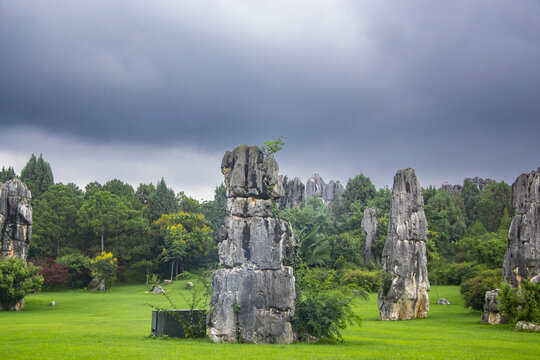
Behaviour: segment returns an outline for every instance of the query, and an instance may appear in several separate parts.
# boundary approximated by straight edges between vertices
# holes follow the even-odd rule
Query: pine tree
[[[148,201],[148,205],[145,211],[145,215],[151,222],[159,218],[164,214],[168,214],[175,213],[179,211],[179,203],[172,189],[167,188],[166,184],[163,178],[158,183],[155,192],[149,195]]]
[[[0,172],[0,183],[4,183],[12,179],[17,177],[17,176],[13,168],[11,166],[6,169],[5,167],[2,167],[2,169]]]
[[[43,160],[42,153],[37,160],[33,153],[29,160],[21,172],[21,179],[27,186],[31,192],[34,199],[36,199],[50,187],[54,182],[52,171],[49,163]]]

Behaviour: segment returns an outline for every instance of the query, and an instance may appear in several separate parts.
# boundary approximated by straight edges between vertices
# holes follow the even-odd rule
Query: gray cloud
[[[283,134],[288,137],[286,148],[278,157],[283,170],[304,179],[316,170],[327,178],[347,179],[362,171],[380,185],[389,184],[396,169],[414,165],[424,183],[459,182],[466,176],[489,176],[511,182],[520,173],[538,167],[540,120],[540,21],[540,4],[533,1],[495,3],[484,1],[421,2],[313,1],[293,2],[198,1],[194,2],[158,1],[120,1],[104,4],[88,1],[0,2],[0,126],[4,131],[28,128],[77,144],[124,149],[156,149],[154,155],[174,149],[196,149],[199,154],[219,154],[241,143],[258,144]],[[6,142],[0,145],[6,155]]]

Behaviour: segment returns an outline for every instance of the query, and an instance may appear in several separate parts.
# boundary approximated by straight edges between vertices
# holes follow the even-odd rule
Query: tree
[[[141,203],[132,186],[117,179],[110,180],[102,186],[102,190],[108,191],[116,195],[121,198],[124,203],[130,208],[138,210],[142,209],[143,205]]]
[[[270,141],[265,141],[261,148],[263,152],[264,157],[268,158],[269,157],[274,157],[274,154],[281,150],[284,144],[283,138],[284,139],[288,139],[283,136],[279,136],[279,138],[272,142]]]
[[[510,202],[511,194],[511,187],[502,181],[501,183],[490,183],[481,191],[477,206],[477,212],[478,220],[480,220],[488,231],[493,232],[497,231],[504,213],[505,209],[509,209],[509,215],[513,217],[513,209]]]
[[[12,179],[17,177],[17,176],[13,168],[11,166],[6,169],[5,167],[2,167],[2,169],[0,172],[0,183],[4,183]]]
[[[148,204],[148,201],[151,195],[151,194],[155,192],[155,187],[152,183],[148,184],[146,184],[140,183],[135,193],[141,203],[141,204],[146,205]]]
[[[33,241],[31,247],[42,256],[51,256],[54,254],[58,257],[61,248],[69,243],[77,234],[79,230],[77,222],[77,214],[84,200],[82,191],[74,184],[63,185],[61,182],[52,186],[42,194],[39,201],[34,207],[34,214]]]
[[[171,263],[171,280],[173,277],[173,271],[179,274],[178,266],[183,273],[184,266],[189,264],[194,265],[199,265],[202,260],[208,255],[214,246],[212,235],[213,231],[211,227],[211,223],[201,214],[187,213],[182,211],[172,214],[164,214],[152,224],[154,230],[163,241],[163,249],[161,257],[162,261]]]
[[[156,187],[156,191],[151,194],[148,199],[148,204],[145,215],[151,221],[155,221],[164,214],[169,214],[174,213],[179,211],[179,206],[178,201],[173,190],[168,188],[163,178],[158,182]]]
[[[118,197],[108,191],[97,191],[87,200],[83,204],[78,213],[79,223],[81,227],[91,229],[95,235],[99,236],[101,244],[101,252],[104,252],[105,244],[105,235],[111,235],[118,232],[118,228],[119,224],[122,220],[127,218],[128,209]]]
[[[375,197],[376,193],[376,189],[369,178],[362,174],[359,174],[353,178],[348,180],[347,184],[342,196],[347,200],[351,202],[358,201],[365,206],[367,202]]]
[[[52,171],[49,163],[44,160],[41,153],[37,161],[34,154],[32,154],[29,160],[21,172],[21,179],[27,186],[31,192],[34,199],[38,199],[42,193],[44,193],[54,182]]]
[[[478,204],[480,197],[480,191],[476,185],[472,183],[470,179],[466,179],[463,187],[461,191],[465,212],[465,222],[468,227],[475,222],[478,218]]]

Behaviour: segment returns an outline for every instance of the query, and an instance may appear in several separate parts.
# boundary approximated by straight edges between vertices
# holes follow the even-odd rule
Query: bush
[[[521,302],[516,290],[511,287],[508,283],[503,281],[500,287],[501,290],[498,295],[498,298],[501,302],[499,309],[504,317],[508,322],[514,322],[516,319],[519,311],[518,306],[519,308]]]
[[[501,291],[498,297],[501,301],[500,309],[506,319],[510,322],[514,322],[518,320],[528,322],[536,323],[540,322],[540,283],[531,283],[529,279],[527,279],[521,282],[521,289],[513,289],[510,285],[505,282],[501,284]]]
[[[342,285],[355,285],[363,289],[368,292],[377,292],[380,287],[382,279],[380,271],[368,271],[360,269],[346,269],[342,271],[341,282]]]
[[[322,282],[318,280],[311,270],[306,267],[297,271],[297,293],[295,313],[293,319],[293,326],[299,337],[299,339],[304,341],[312,337],[319,339],[342,339],[340,330],[345,329],[348,324],[360,324],[361,320],[359,316],[355,314],[351,306],[353,300],[356,295],[366,296],[365,292],[358,292],[354,293],[346,288],[339,290],[331,290],[335,285],[335,281],[332,273]]]
[[[0,309],[10,310],[29,293],[39,290],[43,280],[41,273],[40,275],[41,268],[34,266],[31,262],[27,265],[24,260],[17,258],[8,258],[0,261]]]
[[[485,293],[496,288],[500,282],[501,276],[501,271],[497,269],[493,270],[486,270],[482,271],[476,276],[463,282],[460,287],[460,291],[464,298],[464,303],[465,307],[470,307],[475,310],[482,310],[485,299]]]
[[[472,262],[452,263],[436,262],[430,266],[429,273],[429,278],[431,283],[441,285],[461,285],[465,281],[474,277],[482,271],[486,270],[485,266],[479,265]]]
[[[69,286],[72,288],[82,288],[87,286],[91,279],[90,274],[90,258],[84,255],[76,250],[68,249],[64,249],[62,255],[56,259],[56,263],[65,264],[70,275],[69,280]]]
[[[118,266],[117,261],[118,261],[111,252],[103,252],[90,261],[91,275],[100,282],[104,281],[107,291],[114,283],[116,279],[116,271]]]
[[[69,273],[66,265],[61,263],[55,263],[53,258],[47,258],[44,260],[30,260],[28,261],[42,268],[41,274],[44,280],[42,284],[46,286],[46,291],[49,291],[49,287],[56,284],[63,284],[67,283]]]

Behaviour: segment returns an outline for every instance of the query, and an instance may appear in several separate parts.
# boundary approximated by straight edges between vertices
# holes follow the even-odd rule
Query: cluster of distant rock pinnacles
[[[221,166],[227,190],[227,210],[218,247],[221,268],[213,273],[212,292],[208,323],[210,338],[216,342],[233,342],[242,341],[256,343],[291,343],[295,338],[291,323],[296,295],[294,272],[289,262],[295,245],[294,233],[288,221],[277,218],[272,210],[274,200],[283,208],[297,206],[312,196],[319,196],[327,205],[345,190],[339,181],[326,183],[315,173],[305,185],[297,178],[278,175],[279,167],[274,157],[265,157],[260,147],[242,145],[225,153]],[[394,178],[387,238],[382,254],[381,265],[389,280],[378,293],[379,320],[404,320],[427,317],[429,309],[429,289],[426,250],[427,225],[421,187],[414,170],[409,168],[397,171]],[[503,268],[503,278],[515,287],[524,279],[538,280],[540,276],[540,169],[520,175],[512,186],[512,204],[516,214],[509,231],[508,246]],[[1,258],[14,256],[26,258],[31,235],[32,214],[30,192],[20,180],[14,179],[0,185]],[[363,256],[366,263],[372,260],[371,247],[378,229],[376,208],[366,207],[361,227],[366,237]],[[486,293],[484,321],[491,323],[501,322],[495,291]],[[492,180],[474,178],[470,180],[481,189]],[[460,186],[445,183],[441,188],[451,192],[460,191]]]

